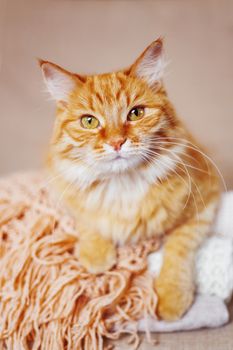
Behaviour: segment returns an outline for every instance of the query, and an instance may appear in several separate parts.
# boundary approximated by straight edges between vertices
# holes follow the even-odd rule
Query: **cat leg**
[[[194,218],[172,231],[168,237],[164,247],[164,262],[159,276],[155,283],[155,287],[159,298],[158,307],[158,314],[162,319],[171,321],[181,318],[191,305],[193,301],[195,289],[195,274],[194,272],[196,252],[199,247],[208,234],[215,214],[217,201],[208,204],[203,212],[200,213],[198,218]]]
[[[78,253],[79,259],[82,265],[90,272],[95,274],[102,273],[110,269],[116,262],[116,250],[113,243],[109,240],[106,239],[99,234],[83,232],[80,239]]]

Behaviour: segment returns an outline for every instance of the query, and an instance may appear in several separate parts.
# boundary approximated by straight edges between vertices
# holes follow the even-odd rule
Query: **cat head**
[[[176,127],[176,120],[171,110],[162,82],[164,65],[162,40],[158,39],[149,46],[129,68],[116,72],[106,74],[86,76],[71,73],[53,63],[41,60],[40,63],[46,85],[57,106],[57,115],[52,150],[54,158],[66,160],[83,167],[87,167],[100,177],[124,172],[148,164],[163,152],[157,147],[159,140]]]

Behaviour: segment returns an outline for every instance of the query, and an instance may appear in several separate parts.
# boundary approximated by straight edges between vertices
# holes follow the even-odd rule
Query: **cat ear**
[[[77,85],[77,80],[73,74],[69,72],[55,64],[47,61],[39,60],[39,62],[47,88],[51,95],[56,101],[60,101],[67,102],[68,99],[70,94],[75,88]]]
[[[157,84],[161,82],[163,75],[165,65],[163,55],[163,43],[161,37],[155,41],[148,47],[145,50],[136,61],[131,68],[131,72],[139,77],[143,79],[152,87],[157,86]]]

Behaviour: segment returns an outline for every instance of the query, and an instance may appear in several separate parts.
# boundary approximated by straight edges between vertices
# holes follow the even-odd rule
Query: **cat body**
[[[112,267],[116,260],[116,246],[155,236],[164,236],[165,259],[160,275],[155,285],[159,298],[158,311],[162,318],[172,320],[181,317],[192,302],[195,288],[193,271],[195,252],[208,234],[216,211],[219,195],[219,183],[212,163],[177,116],[162,83],[162,41],[159,39],[150,45],[130,68],[113,73],[89,76],[82,76],[71,73],[50,62],[40,61],[46,83],[50,92],[57,102],[57,116],[48,159],[48,166],[55,179],[58,192],[65,201],[76,219],[80,237],[79,259],[90,272],[100,273]]]

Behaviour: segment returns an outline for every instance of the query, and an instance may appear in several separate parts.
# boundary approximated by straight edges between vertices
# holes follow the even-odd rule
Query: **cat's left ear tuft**
[[[77,79],[73,74],[69,72],[57,65],[53,63],[39,59],[38,60],[39,64],[41,68],[46,85],[51,95],[58,103],[60,101],[67,102],[71,93],[75,88],[77,84]]]
[[[161,81],[163,76],[165,66],[163,54],[163,42],[161,38],[160,38],[155,41],[148,47],[145,50],[131,67],[131,72],[139,77],[143,79],[147,82],[149,86],[153,87],[158,85]]]

